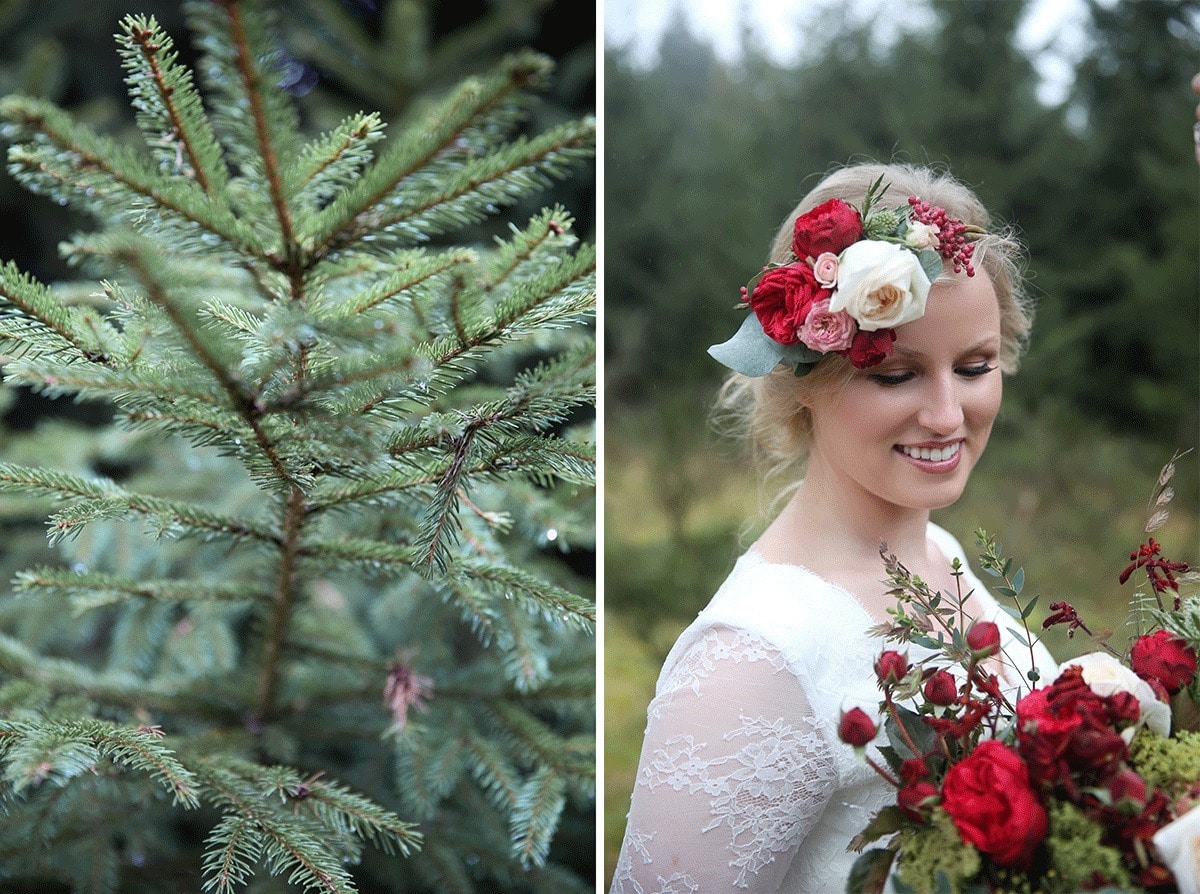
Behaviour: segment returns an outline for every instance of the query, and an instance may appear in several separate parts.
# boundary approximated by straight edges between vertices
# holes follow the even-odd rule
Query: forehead
[[[930,353],[939,349],[962,350],[993,338],[998,348],[1001,331],[999,303],[990,278],[981,270],[971,277],[961,273],[936,281],[930,289],[924,315],[917,320],[900,326],[896,330],[895,354]]]

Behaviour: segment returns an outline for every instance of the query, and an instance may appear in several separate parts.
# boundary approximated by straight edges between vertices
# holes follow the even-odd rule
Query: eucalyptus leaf
[[[942,260],[938,253],[931,249],[923,249],[917,253],[918,260],[922,268],[928,277],[931,283],[935,281],[941,275],[943,268]]]
[[[733,337],[726,341],[710,347],[707,352],[722,364],[744,375],[758,378],[767,374],[782,360],[785,346],[769,338],[764,332],[755,314],[749,313]]]

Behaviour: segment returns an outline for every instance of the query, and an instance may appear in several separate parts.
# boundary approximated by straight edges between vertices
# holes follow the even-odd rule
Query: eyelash
[[[892,387],[900,385],[910,380],[916,375],[912,371],[907,371],[895,374],[874,374],[870,376],[871,380],[884,387]],[[979,377],[993,371],[996,367],[987,362],[965,367],[960,367],[955,371],[961,376],[970,379]]]

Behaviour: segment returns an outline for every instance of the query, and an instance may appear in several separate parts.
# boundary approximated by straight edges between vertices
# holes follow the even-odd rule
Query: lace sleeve
[[[633,894],[737,891],[776,892],[798,847],[819,819],[837,784],[837,772],[831,751],[830,724],[815,722],[804,689],[776,649],[754,634],[725,627],[708,630],[675,665],[652,702],[624,840],[613,878],[612,894]]]

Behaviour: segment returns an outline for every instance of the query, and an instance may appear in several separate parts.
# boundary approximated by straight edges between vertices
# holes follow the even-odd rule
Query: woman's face
[[[956,275],[931,287],[924,317],[897,328],[893,354],[878,366],[855,371],[849,383],[821,390],[811,399],[812,437],[808,475],[832,475],[831,482],[849,497],[908,509],[931,510],[956,502],[985,447],[1001,401],[1002,383],[999,359],[1001,339],[998,301],[989,277],[982,270],[974,276]]]

